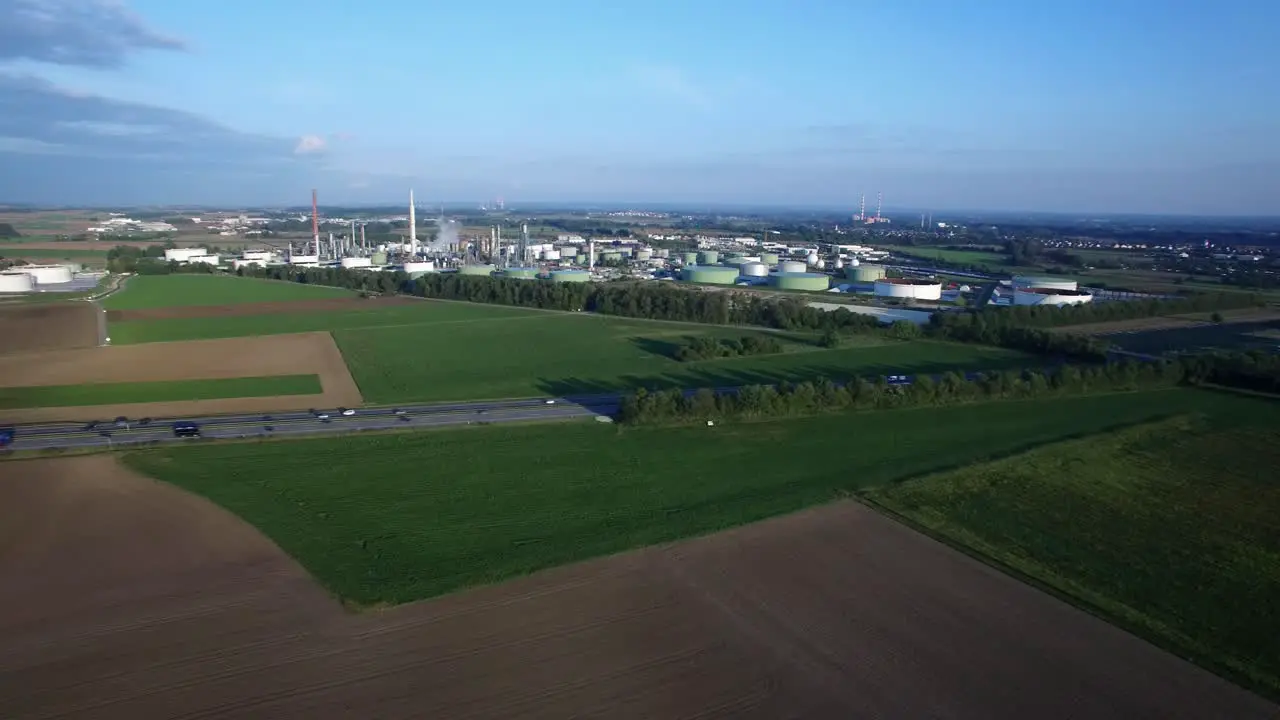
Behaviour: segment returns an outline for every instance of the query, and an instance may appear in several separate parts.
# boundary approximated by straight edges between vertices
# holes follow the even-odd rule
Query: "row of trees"
[[[1183,294],[1176,297],[1139,299],[1116,302],[1089,303],[1063,307],[1041,305],[1031,306],[990,306],[971,314],[948,313],[942,314],[944,321],[958,323],[971,322],[1041,328],[1105,322],[1172,315],[1256,307],[1265,304],[1261,298],[1251,293],[1231,292]]]
[[[774,337],[750,335],[739,338],[716,338],[701,336],[689,337],[677,347],[673,355],[676,360],[683,362],[711,359],[779,353],[783,351],[782,344]]]
[[[1188,379],[1182,364],[1125,362],[1093,366],[1066,365],[1046,371],[1029,370],[996,372],[966,376],[952,371],[937,377],[920,376],[907,385],[889,384],[883,377],[840,384],[824,378],[809,382],[746,386],[733,391],[717,391],[705,388],[692,392],[677,390],[654,391],[638,390],[624,396],[620,407],[620,421],[633,424],[655,424],[739,418],[766,418],[809,415],[840,411],[942,406],[999,399],[1020,399],[1171,387]]]

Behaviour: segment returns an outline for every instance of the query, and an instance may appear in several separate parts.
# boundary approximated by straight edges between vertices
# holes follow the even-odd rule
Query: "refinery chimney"
[[[312,192],[313,208],[313,237],[314,249],[317,255],[319,254],[320,242],[320,238],[318,228],[318,215],[317,192],[314,188]]]
[[[416,222],[414,196],[412,188],[409,193],[409,232],[410,254],[411,258],[416,257],[417,248],[416,229]]]

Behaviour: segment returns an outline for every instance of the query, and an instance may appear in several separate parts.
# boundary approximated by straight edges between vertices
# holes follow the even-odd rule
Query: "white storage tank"
[[[753,277],[766,277],[770,274],[768,266],[760,262],[746,262],[739,266],[739,271],[742,276]]]
[[[29,292],[33,291],[35,285],[32,276],[22,272],[10,271],[0,272],[0,293],[16,293]]]
[[[1091,302],[1093,298],[1090,293],[1080,290],[1069,290],[1049,288],[1015,288],[1013,295],[1013,304],[1021,306],[1042,305],[1063,306],[1081,304]]]
[[[319,264],[319,255],[293,255],[291,259],[291,264],[308,265]]]
[[[366,257],[345,257],[340,260],[340,264],[342,268],[367,268],[372,266],[371,259]]]
[[[209,254],[207,248],[198,248],[190,247],[188,248],[171,248],[164,251],[166,261],[189,262],[192,257],[201,256],[206,256]]]
[[[821,262],[819,256],[816,251],[812,251],[807,254],[806,259],[806,264],[811,267],[816,267]]]
[[[874,281],[874,294],[881,297],[908,298],[919,300],[936,301],[941,300],[942,287],[941,283],[929,280],[906,278],[882,278]]]
[[[1078,290],[1078,283],[1073,280],[1042,276],[1020,276],[1012,277],[1012,284],[1015,289],[1029,289],[1033,288],[1075,291]]]
[[[188,264],[193,263],[200,263],[212,265],[218,265],[220,262],[220,257],[217,255],[193,255],[188,257],[186,261]]]
[[[575,246],[564,246],[558,249],[562,258],[571,258],[576,257],[579,253],[579,248]]]
[[[71,269],[62,265],[29,265],[20,267],[19,271],[30,276],[36,285],[43,285],[67,283],[71,282],[73,278]]]
[[[559,261],[561,258],[561,253],[557,250],[551,249],[549,250],[543,250],[541,254],[543,260],[550,261]]]
[[[778,262],[777,271],[781,273],[805,273],[808,269],[807,265],[803,262],[789,260]]]
[[[403,271],[410,274],[432,272],[436,269],[433,261],[423,261],[421,262],[405,262],[403,266]]]

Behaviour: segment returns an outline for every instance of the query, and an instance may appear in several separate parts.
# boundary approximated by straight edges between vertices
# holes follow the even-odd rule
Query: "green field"
[[[66,249],[25,249],[20,245],[15,246],[0,246],[0,258],[60,259],[101,264],[106,260],[107,252],[99,250],[78,249],[73,246]]]
[[[935,534],[1039,582],[1180,653],[1280,697],[1280,485],[1275,470],[1280,460],[1280,415],[1274,402],[1238,403],[1236,412],[1205,419],[1175,419],[1108,435],[1049,446],[1019,456],[870,491],[867,496]]]
[[[1008,272],[1014,269],[1008,262],[1008,256],[998,252],[970,250],[957,250],[926,248],[921,247],[909,249],[895,247],[890,249],[896,254],[928,260],[941,260],[947,262],[983,266],[993,272]]]
[[[718,387],[828,377],[835,379],[866,375],[945,371],[953,369],[993,369],[1034,364],[1034,360],[1023,354],[982,346],[927,342],[899,342],[868,338],[850,339],[851,346],[827,351],[796,337],[784,343],[788,353],[681,363],[668,356],[672,343],[690,335],[733,337],[764,331],[613,318],[581,314],[526,315],[487,322],[456,323],[446,326],[415,325],[338,331],[333,334],[364,397],[371,402],[454,400],[612,392],[635,387]]]
[[[49,386],[0,387],[0,409],[16,409],[50,407],[64,407],[159,402],[204,400],[213,399],[318,394],[324,392],[318,375],[297,375],[127,383],[107,383]]]
[[[1225,415],[1275,411],[1263,401],[1203,391],[1168,391],[914,410],[878,411],[803,419],[690,428],[622,428],[594,423],[468,428],[435,432],[353,436],[348,438],[167,447],[130,453],[124,460],[134,468],[212,499],[260,528],[338,596],[363,604],[406,602],[586,558],[717,530],[828,501],[854,490],[983,461],[1051,442],[1189,411]]]
[[[128,280],[124,289],[107,297],[102,303],[107,309],[118,310],[221,305],[346,297],[355,297],[356,293],[348,290],[278,281],[264,280],[225,275],[177,274],[135,276]]]

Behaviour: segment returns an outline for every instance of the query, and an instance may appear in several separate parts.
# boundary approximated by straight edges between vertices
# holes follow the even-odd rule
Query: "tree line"
[[[678,389],[655,391],[639,389],[622,396],[619,421],[631,424],[662,424],[725,419],[789,417],[845,411],[944,406],[994,400],[1035,398],[1150,389],[1220,380],[1218,361],[1196,359],[1153,362],[1124,361],[1102,365],[1065,365],[1043,370],[1013,370],[965,375],[952,371],[937,377],[918,376],[909,384],[890,384],[885,377],[871,378],[840,384],[823,377],[810,382],[746,386],[732,390],[699,389],[690,393]]]
[[[783,345],[774,337],[750,335],[739,338],[717,338],[702,336],[687,338],[677,346],[673,354],[674,359],[683,362],[698,361],[702,360],[782,353]]]

